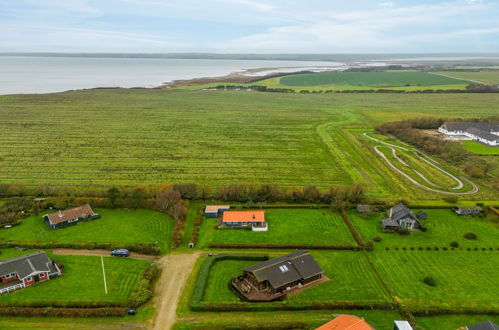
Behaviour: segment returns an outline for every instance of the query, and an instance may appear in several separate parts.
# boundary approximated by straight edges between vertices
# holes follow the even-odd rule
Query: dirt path
[[[59,255],[75,255],[92,256],[96,256],[111,257],[110,251],[106,250],[102,250],[96,249],[97,250],[73,249],[54,249],[52,254]],[[134,259],[150,261],[155,261],[159,259],[159,257],[134,253],[132,252],[129,257]]]
[[[158,281],[154,300],[154,304],[156,308],[156,315],[152,324],[149,328],[156,330],[166,330],[172,328],[176,320],[176,311],[182,291],[198,257],[202,254],[200,252],[188,254],[172,254],[161,258],[158,263],[162,270],[161,276]]]

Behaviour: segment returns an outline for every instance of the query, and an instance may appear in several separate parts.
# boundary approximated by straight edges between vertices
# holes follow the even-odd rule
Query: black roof
[[[410,219],[417,220],[417,218],[403,203],[399,203],[393,207],[389,210],[390,217],[391,219],[396,221],[409,218]]]
[[[467,327],[468,330],[499,330],[499,326],[497,326],[494,322],[490,321],[486,321],[484,322],[468,326]]]
[[[298,280],[306,279],[319,274],[323,273],[323,271],[308,251],[303,251],[301,250],[276,258],[243,269],[244,272],[248,272],[253,274],[259,282],[268,281],[272,287],[277,288]]]
[[[498,132],[499,130],[499,123],[494,123],[474,122],[449,122],[444,124],[447,130],[450,131],[465,131],[470,128],[474,128],[488,132],[495,131],[493,132]]]
[[[489,141],[494,141],[499,140],[499,136],[492,134],[489,132],[475,127],[471,127],[467,129],[466,132],[474,135],[481,138],[485,139]]]
[[[7,259],[0,261],[0,276],[13,273],[17,273],[20,279],[22,279],[28,276],[33,273],[42,272],[46,272],[53,273],[54,269],[52,265],[52,262],[45,253],[44,251],[39,251],[37,252],[18,257]]]

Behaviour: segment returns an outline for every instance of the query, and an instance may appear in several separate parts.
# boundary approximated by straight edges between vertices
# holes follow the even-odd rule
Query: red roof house
[[[348,315],[342,314],[337,317],[331,321],[323,325],[315,330],[375,330],[368,323],[361,318],[352,315]]]
[[[223,225],[229,227],[244,227],[251,226],[252,230],[257,231],[267,231],[267,224],[265,218],[265,211],[256,210],[254,211],[226,211],[223,213],[222,220]]]

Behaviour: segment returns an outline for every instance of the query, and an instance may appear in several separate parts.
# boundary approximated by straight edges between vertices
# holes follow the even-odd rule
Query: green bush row
[[[356,250],[357,248],[356,246],[348,245],[326,245],[304,244],[274,244],[270,243],[266,244],[264,243],[260,244],[252,243],[217,243],[215,244],[209,244],[209,248],[227,248],[242,249],[255,248],[278,249],[308,249],[331,250]]]
[[[365,244],[365,243],[361,236],[355,228],[354,226],[348,217],[347,213],[343,210],[342,211],[341,209],[340,214],[344,222],[347,226],[353,237],[357,243],[361,248],[364,248]]]
[[[133,252],[150,255],[160,255],[160,251],[159,247],[149,244],[130,244],[108,243],[69,243],[45,242],[10,241],[0,241],[0,248],[6,248],[19,247],[31,249],[51,249],[58,248],[81,249],[99,249],[112,250],[120,248],[125,248]]]
[[[261,303],[257,304],[244,302],[234,303],[208,303],[202,302],[191,304],[191,310],[195,311],[212,312],[223,312],[246,311],[260,312],[267,311],[278,311],[317,310],[353,309],[360,310],[369,310],[373,309],[382,310],[396,309],[394,305],[389,303],[362,303],[350,301],[313,302],[301,302],[303,303],[294,302],[290,303],[286,301],[285,302],[273,303]]]
[[[115,307],[93,308],[56,308],[48,307],[44,308],[22,307],[0,307],[0,315],[9,316],[39,316],[62,317],[100,317],[123,316],[127,314],[127,307]]]
[[[478,308],[464,308],[458,309],[460,308],[445,309],[413,310],[412,313],[415,316],[426,316],[449,315],[457,314],[476,315],[499,315],[499,310],[491,308],[491,309],[476,307]]]
[[[68,302],[54,301],[37,301],[33,302],[17,301],[12,301],[10,302],[4,302],[0,303],[0,308],[8,308],[13,307],[20,308],[18,307],[35,308],[51,307],[62,308],[87,308],[91,309],[100,308],[123,307],[127,307],[127,304],[124,302],[101,302],[97,301],[93,302],[69,301]]]
[[[131,296],[127,304],[132,307],[138,307],[142,305],[148,301],[153,297],[154,284],[160,274],[159,268],[154,264],[152,264],[142,273],[141,278],[132,292]]]

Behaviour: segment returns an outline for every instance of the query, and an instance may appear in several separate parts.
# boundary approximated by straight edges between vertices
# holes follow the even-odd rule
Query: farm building
[[[388,230],[386,229],[396,230],[401,228],[410,229],[416,229],[420,228],[420,224],[417,217],[401,202],[388,210],[388,217],[380,221],[383,229]]]
[[[205,217],[208,218],[216,218],[220,216],[225,211],[229,210],[231,206],[227,205],[207,205],[205,208]]]
[[[323,275],[323,271],[308,251],[296,251],[296,252],[276,258],[243,269],[243,275],[233,278],[231,282],[232,286],[246,299],[250,301],[271,301],[282,298],[314,285],[329,280]]]
[[[225,211],[222,216],[222,225],[229,227],[244,227],[251,226],[252,231],[267,231],[268,229],[267,223],[265,219],[265,211]]]
[[[90,219],[95,219],[100,217],[99,214],[95,213],[90,206],[88,204],[70,209],[56,212],[48,214],[43,217],[45,221],[50,227],[54,229],[70,225],[76,224],[79,222],[84,221]]]
[[[317,328],[316,330],[373,330],[375,329],[369,325],[364,319],[351,315],[341,314],[331,321]]]
[[[456,139],[465,140],[473,140],[487,145],[494,146],[499,146],[499,123],[490,123],[468,122],[450,122],[444,124],[438,128],[439,132],[445,135]]]
[[[454,208],[455,213],[459,215],[475,215],[479,214],[483,211],[482,208],[481,208],[477,206],[468,206],[466,207],[458,206]]]
[[[493,322],[491,321],[487,321],[476,324],[467,326],[466,329],[469,330],[499,330],[499,326]]]
[[[37,252],[14,258],[7,259],[0,261],[0,294],[6,293],[29,286],[37,282],[42,282],[61,275],[61,272],[56,263],[50,260],[44,251],[39,251]]]

